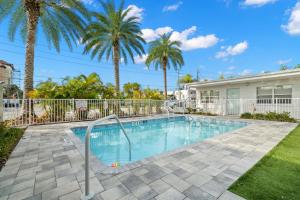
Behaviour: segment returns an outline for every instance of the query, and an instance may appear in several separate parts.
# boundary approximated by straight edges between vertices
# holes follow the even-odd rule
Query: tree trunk
[[[32,91],[33,89],[33,84],[34,64],[34,54],[36,37],[36,33],[38,21],[40,14],[40,7],[38,2],[32,0],[29,0],[25,1],[25,6],[27,17],[27,33],[25,59],[25,70],[24,91],[23,96],[24,98],[28,98],[28,92]]]
[[[119,42],[118,42],[114,44],[113,49],[113,55],[114,71],[115,85],[116,95],[119,95],[120,89],[119,68],[119,62],[120,58],[119,51]]]
[[[164,82],[164,94],[166,101],[167,99],[167,67],[165,63],[162,65],[164,65],[163,68]]]

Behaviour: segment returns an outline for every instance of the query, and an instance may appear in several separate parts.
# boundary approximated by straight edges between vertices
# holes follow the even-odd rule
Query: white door
[[[229,88],[231,89],[227,89],[227,115],[239,115],[240,113],[240,89],[238,88]]]

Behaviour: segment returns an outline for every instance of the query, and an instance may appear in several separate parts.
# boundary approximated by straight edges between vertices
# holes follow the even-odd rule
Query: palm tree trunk
[[[167,99],[167,67],[165,63],[163,67],[164,81],[164,94],[166,101]]]
[[[36,36],[36,32],[38,21],[38,20],[40,13],[40,8],[38,3],[37,2],[28,0],[29,1],[25,1],[25,5],[27,17],[27,33],[25,59],[25,73],[24,88],[24,92],[23,96],[24,98],[28,98],[28,92],[32,91],[33,89],[33,84],[34,64],[34,55]]]
[[[113,47],[113,55],[114,71],[115,85],[116,95],[118,95],[120,91],[120,80],[119,75],[120,77],[119,72],[119,62],[120,58],[119,51],[119,43],[117,42]]]

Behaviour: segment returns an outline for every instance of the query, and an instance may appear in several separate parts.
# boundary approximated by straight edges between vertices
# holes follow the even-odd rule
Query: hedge
[[[24,132],[24,129],[15,128],[11,128],[5,127],[3,123],[0,123],[0,171],[5,164],[10,154],[13,150],[16,145],[22,136]]]
[[[286,112],[281,113],[269,112],[265,114],[261,113],[257,113],[251,114],[253,113],[246,112],[241,115],[241,118],[246,119],[266,120],[271,121],[289,122],[297,122],[297,120],[291,117],[290,118],[290,113]]]

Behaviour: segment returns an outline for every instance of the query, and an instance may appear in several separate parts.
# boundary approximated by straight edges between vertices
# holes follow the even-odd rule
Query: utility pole
[[[180,83],[180,73],[179,68],[177,72],[178,72],[178,82],[177,80],[178,84],[178,88],[179,96],[179,100],[181,100],[181,96]]]
[[[200,72],[198,67],[197,69],[197,78],[196,78],[199,83],[199,74]]]

